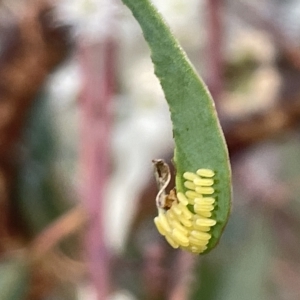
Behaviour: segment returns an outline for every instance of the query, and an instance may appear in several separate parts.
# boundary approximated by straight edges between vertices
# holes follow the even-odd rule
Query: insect
[[[156,177],[160,190],[156,199],[156,203],[158,210],[158,216],[154,218],[154,222],[159,233],[164,236],[169,244],[174,248],[181,248],[197,254],[201,253],[207,249],[207,245],[211,237],[210,231],[212,227],[216,225],[217,221],[212,217],[215,206],[216,198],[212,196],[215,194],[214,184],[215,182],[215,172],[210,169],[199,169],[196,173],[190,172],[185,172],[183,176],[186,189],[186,193],[176,192],[174,188],[167,196],[165,190],[170,180],[170,174],[168,166],[161,160],[155,160],[154,164],[156,168]]]

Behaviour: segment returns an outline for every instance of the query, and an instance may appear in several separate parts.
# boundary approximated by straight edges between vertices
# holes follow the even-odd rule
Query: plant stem
[[[217,106],[220,99],[221,94],[223,90],[223,65],[222,42],[222,32],[223,34],[222,25],[222,4],[223,0],[207,0],[208,23],[207,24],[208,31],[207,52],[207,84]]]
[[[110,286],[110,259],[105,241],[104,230],[104,191],[106,186],[109,168],[109,148],[111,117],[111,101],[113,90],[113,67],[114,45],[111,40],[107,39],[101,43],[89,46],[84,46],[80,48],[80,55],[82,71],[84,76],[84,83],[81,101],[81,148],[80,154],[82,190],[82,200],[87,212],[89,220],[86,231],[85,248],[87,262],[91,280],[97,291],[97,299],[107,299],[109,294]]]

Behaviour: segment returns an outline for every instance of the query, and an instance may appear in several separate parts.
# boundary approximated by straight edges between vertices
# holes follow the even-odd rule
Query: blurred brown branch
[[[26,6],[26,10],[15,23],[9,26],[1,28],[2,32],[2,49],[0,59],[0,171],[1,177],[0,188],[0,252],[7,248],[16,246],[8,243],[9,237],[13,230],[18,223],[19,218],[15,216],[16,212],[11,205],[11,192],[15,169],[20,159],[20,155],[18,147],[18,141],[20,137],[20,133],[29,108],[40,89],[48,74],[65,58],[68,51],[67,34],[66,28],[59,27],[55,27],[50,18],[51,7],[46,4],[37,5],[31,2]]]
[[[19,13],[11,23],[0,25],[1,37],[0,68],[0,254],[7,253],[15,253],[10,251],[24,247],[26,243],[26,229],[23,225],[17,209],[14,205],[12,197],[16,170],[21,160],[19,145],[19,141],[23,125],[33,101],[40,90],[48,75],[57,65],[63,61],[69,51],[68,32],[67,28],[55,26],[51,17],[51,6],[41,1],[28,1],[23,11]],[[39,299],[39,296],[45,292],[45,288],[50,285],[49,273],[42,271],[40,265],[32,269],[33,273],[39,272],[38,276],[33,276],[34,282],[31,286],[31,299]]]
[[[289,129],[292,129],[299,125],[300,117],[300,91],[299,94],[290,99],[279,101],[277,105],[261,114],[250,117],[252,118],[237,121],[229,125],[224,126],[225,135],[229,150],[231,154],[241,151],[250,146],[267,139],[278,135]]]
[[[0,59],[0,163],[9,162],[15,159],[14,154],[15,143],[19,136],[22,125],[27,112],[26,110],[31,104],[46,78],[53,68],[65,58],[68,49],[66,28],[59,27],[55,27],[50,18],[51,9],[47,5],[33,6],[27,5],[27,13],[11,27],[6,28],[4,33],[3,48]]]

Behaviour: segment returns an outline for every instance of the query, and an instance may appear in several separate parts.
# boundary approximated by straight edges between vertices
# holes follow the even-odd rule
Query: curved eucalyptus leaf
[[[151,56],[155,69],[155,74],[159,79],[169,106],[173,125],[173,135],[175,142],[175,150],[174,161],[176,168],[176,192],[186,192],[183,175],[186,172],[195,172],[200,168],[210,169],[215,171],[214,186],[216,202],[212,217],[217,222],[210,232],[212,236],[204,253],[208,252],[216,245],[227,222],[231,204],[231,174],[227,149],[224,138],[218,119],[212,98],[206,86],[197,74],[195,70],[162,18],[150,1],[146,0],[123,0],[124,4],[130,9],[141,27],[145,38],[151,50]]]

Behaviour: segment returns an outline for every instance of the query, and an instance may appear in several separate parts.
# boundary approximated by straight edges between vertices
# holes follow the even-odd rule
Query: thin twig
[[[217,106],[221,95],[223,90],[223,62],[222,39],[223,34],[222,17],[222,12],[223,0],[207,0],[207,10],[208,14],[207,27],[208,35],[206,56],[207,60],[207,66],[206,64],[207,74],[207,79],[206,81],[208,86]]]
[[[48,253],[62,240],[68,236],[81,229],[86,222],[86,216],[84,211],[81,205],[79,205],[69,211],[61,217],[52,223],[37,236],[34,240],[29,248],[30,256],[33,260],[38,260],[44,257]]]
[[[233,154],[259,142],[279,135],[289,129],[292,129],[298,126],[300,118],[300,106],[299,95],[297,95],[291,99],[287,99],[281,101],[275,106],[262,114],[251,117],[249,119],[236,121],[229,126],[228,125],[224,126],[225,135],[229,150],[230,153]]]
[[[110,259],[105,241],[104,224],[104,192],[107,182],[109,167],[109,147],[111,116],[111,102],[113,87],[113,71],[114,43],[110,40],[106,40],[100,44],[89,46],[84,46],[80,48],[80,56],[82,69],[85,81],[81,101],[82,123],[80,161],[81,165],[82,185],[81,195],[82,201],[88,215],[89,221],[86,232],[85,243],[86,258],[91,279],[97,291],[97,295],[98,299],[107,299],[110,288]]]

